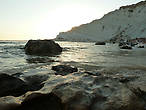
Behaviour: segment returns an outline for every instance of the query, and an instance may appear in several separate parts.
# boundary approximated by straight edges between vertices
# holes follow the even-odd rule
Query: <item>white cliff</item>
[[[92,21],[91,23],[81,25],[77,27],[72,28],[70,31],[66,32],[62,32],[57,35],[56,40],[60,40],[75,41],[102,41],[109,40],[113,38],[118,38],[122,37],[131,38],[137,38],[142,37],[146,38],[146,1],[143,1],[136,4],[131,5],[127,6],[120,7],[120,9],[109,13],[102,17],[101,19]]]

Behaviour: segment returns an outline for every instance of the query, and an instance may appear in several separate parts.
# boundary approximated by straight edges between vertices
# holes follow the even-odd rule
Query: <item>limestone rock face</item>
[[[132,38],[130,39],[141,38],[146,38],[146,23],[145,18],[146,20],[146,13],[145,15],[146,9],[146,1],[142,0],[144,1],[139,2],[139,3],[128,6],[121,7],[120,9],[110,12],[102,17],[101,19],[98,19],[86,24],[81,25],[76,27],[74,27],[70,30],[66,32],[60,32],[57,36],[56,40],[73,41],[88,41],[86,42],[93,41],[105,41],[109,40],[118,42],[121,39],[127,39]]]
[[[62,48],[59,46],[60,45],[56,43],[52,40],[29,40],[25,46],[24,50],[25,48],[25,53],[29,55],[45,55],[50,56],[60,54],[62,52]]]

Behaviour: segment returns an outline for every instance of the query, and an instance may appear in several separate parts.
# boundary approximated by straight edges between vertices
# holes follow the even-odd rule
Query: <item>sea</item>
[[[43,74],[50,73],[52,72],[51,67],[54,65],[64,64],[67,65],[75,66],[81,71],[90,71],[101,70],[109,68],[110,70],[119,69],[125,68],[130,69],[146,70],[146,45],[145,48],[139,48],[135,47],[131,50],[121,49],[119,48],[118,44],[112,44],[108,43],[105,45],[97,45],[96,46],[94,42],[74,42],[60,41],[56,41],[62,48],[63,46],[63,51],[60,55],[52,56],[53,57],[46,56],[42,56],[26,55],[24,49],[24,47],[27,42],[28,41],[0,41],[0,73],[5,73],[9,74],[22,73],[26,75],[30,75]]]

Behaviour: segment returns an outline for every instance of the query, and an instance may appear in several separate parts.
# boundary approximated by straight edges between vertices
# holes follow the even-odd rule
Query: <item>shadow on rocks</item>
[[[5,103],[1,103],[0,106],[0,110],[16,110],[19,106],[20,108],[20,104],[12,103],[9,104]]]
[[[11,76],[6,74],[0,74],[0,97],[5,96],[10,96],[8,95],[13,96],[19,96],[27,92],[28,90],[28,86],[25,82],[20,79],[16,77]]]
[[[43,81],[47,80],[48,78],[48,76],[46,75],[35,75],[31,76],[25,77],[25,80],[27,84],[29,87],[30,91],[35,91],[41,89],[44,85]]]
[[[19,107],[18,107],[14,110],[63,110],[63,108],[61,100],[59,97],[52,93],[46,94],[36,93],[32,93],[32,94],[26,97]]]
[[[47,80],[48,78],[48,76],[37,75],[31,76],[25,78],[25,81],[22,80],[17,77],[17,74],[15,78],[14,76],[16,75],[9,76],[11,75],[4,74],[0,74],[0,97],[7,96],[13,96],[17,97],[22,95],[26,93],[28,91],[35,91],[40,89],[44,86],[43,81]]]

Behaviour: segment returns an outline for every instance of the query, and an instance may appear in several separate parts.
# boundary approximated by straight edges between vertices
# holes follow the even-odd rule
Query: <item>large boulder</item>
[[[24,94],[27,90],[28,92],[28,87],[25,82],[18,78],[5,74],[0,74],[0,97],[5,96],[11,95],[12,96],[18,96]]]
[[[59,46],[60,45],[56,43],[52,40],[29,40],[25,46],[24,49],[25,49],[25,53],[29,55],[45,55],[50,56],[54,55],[59,54],[62,52],[62,48]]]

